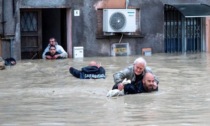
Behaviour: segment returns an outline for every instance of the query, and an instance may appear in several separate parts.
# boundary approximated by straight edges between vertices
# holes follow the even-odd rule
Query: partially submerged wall
[[[68,8],[71,12],[71,28],[70,30],[72,37],[70,42],[69,40],[67,45],[71,45],[70,49],[76,46],[84,46],[84,51],[85,57],[104,56],[111,56],[111,45],[118,42],[125,43],[129,43],[131,52],[131,55],[141,55],[142,48],[151,48],[153,53],[160,53],[164,52],[164,3],[200,3],[201,0],[187,0],[183,2],[183,0],[177,0],[173,1],[167,0],[141,0],[143,1],[135,0],[130,0],[127,4],[127,8],[135,8],[139,9],[139,15],[138,19],[139,21],[138,28],[140,29],[139,33],[142,35],[138,36],[123,36],[121,39],[121,35],[104,37],[101,38],[97,36],[98,31],[99,27],[102,28],[102,23],[98,26],[98,13],[100,9],[107,8],[126,8],[126,0],[74,0],[76,1],[68,0],[18,0],[4,0],[5,4],[5,30],[5,35],[10,36],[14,36],[14,41],[8,41],[12,43],[12,49],[13,53],[12,56],[18,59],[22,58],[21,57],[20,24],[20,8],[29,8],[27,9],[37,8],[41,9],[48,8]],[[74,10],[80,10],[80,16],[74,16]],[[209,0],[202,0],[203,3],[210,4]],[[6,55],[10,53],[5,49],[3,54]],[[0,35],[2,32],[2,27],[0,27]],[[2,46],[7,46],[7,43]],[[0,9],[0,15],[2,14]],[[74,51],[71,49],[71,53]]]

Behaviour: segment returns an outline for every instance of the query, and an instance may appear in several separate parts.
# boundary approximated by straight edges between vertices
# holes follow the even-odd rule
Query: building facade
[[[74,47],[84,47],[84,57],[107,56],[111,56],[114,49],[112,45],[116,43],[124,43],[128,44],[129,52],[130,55],[142,55],[142,48],[151,48],[152,53],[172,53],[195,52],[208,52],[210,47],[209,29],[210,1],[208,0],[144,0],[66,0],[1,0],[0,5],[0,55],[4,58],[9,57],[13,57],[18,60],[23,59],[40,59],[43,51],[47,45],[49,37],[55,37],[60,45],[62,45],[68,53],[70,59],[74,54]],[[103,9],[131,9],[135,10],[135,31],[127,32],[104,32],[104,21],[105,17],[103,14]],[[127,23],[128,31],[131,24]],[[123,49],[116,51],[127,52]],[[130,20],[130,16],[125,18]]]

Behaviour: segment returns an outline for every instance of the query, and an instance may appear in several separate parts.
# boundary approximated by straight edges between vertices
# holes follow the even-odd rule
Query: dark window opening
[[[54,37],[55,37],[59,45],[61,45],[67,52],[67,41],[66,30],[67,32],[66,23],[66,9],[43,9],[42,12],[42,21],[43,27],[42,25],[43,35],[42,39],[43,41],[43,51],[47,46],[49,42],[49,38]]]

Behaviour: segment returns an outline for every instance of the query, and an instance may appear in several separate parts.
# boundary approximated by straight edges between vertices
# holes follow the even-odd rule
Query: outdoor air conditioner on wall
[[[103,32],[120,32],[118,33],[125,32],[135,32],[136,30],[136,10],[134,9],[103,9]]]

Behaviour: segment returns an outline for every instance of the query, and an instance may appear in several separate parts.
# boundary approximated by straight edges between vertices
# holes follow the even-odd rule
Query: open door
[[[41,58],[42,50],[42,30],[41,14],[41,10],[23,9],[21,11],[20,17],[21,16],[20,22],[21,30],[21,58],[24,59],[37,59]]]

